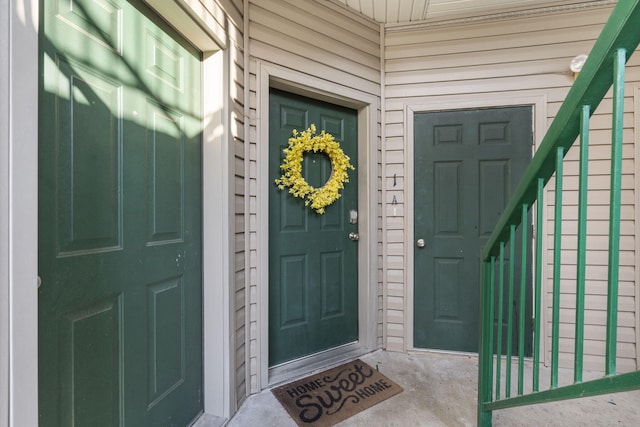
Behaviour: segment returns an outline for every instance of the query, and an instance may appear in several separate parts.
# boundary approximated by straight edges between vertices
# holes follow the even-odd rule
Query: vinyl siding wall
[[[414,248],[407,224],[414,220],[412,214],[404,209],[406,199],[414,196],[407,193],[406,161],[412,162],[405,151],[412,142],[407,139],[406,106],[440,102],[448,109],[469,99],[501,96],[510,100],[533,96],[545,100],[538,114],[546,114],[546,125],[550,124],[574,80],[568,64],[575,55],[589,52],[611,11],[609,7],[591,7],[534,16],[502,16],[489,19],[410,28],[386,26],[384,60],[385,108],[384,173],[385,232],[384,236],[386,309],[385,337],[388,350],[403,351],[411,348],[412,339],[407,332],[413,302],[408,299],[407,281],[414,273],[404,269]],[[611,113],[611,99],[605,99],[593,117],[590,150],[589,206],[585,343],[585,369],[603,371],[604,363],[608,214],[608,201]],[[635,370],[637,357],[637,315],[636,230],[634,144],[634,123],[639,119],[634,113],[634,90],[640,85],[640,54],[631,59],[626,85],[623,176],[623,190],[618,347],[618,371]],[[563,260],[566,264],[562,271],[561,361],[564,366],[573,366],[573,333],[576,246],[577,176],[578,147],[573,147],[567,156],[565,166],[563,230]],[[544,283],[547,307],[551,301],[553,209],[552,202],[547,209]],[[545,340],[548,362],[550,346],[550,311],[545,311]],[[553,182],[549,183],[546,200],[553,200]],[[535,138],[539,142],[542,136],[539,131]],[[398,204],[392,205],[394,196]]]
[[[260,332],[260,304],[268,304],[268,301],[259,301],[260,290],[267,285],[267,279],[259,269],[261,259],[268,257],[268,253],[260,253],[259,239],[265,239],[259,226],[266,212],[259,212],[260,201],[257,189],[264,184],[259,182],[258,169],[258,144],[268,142],[260,140],[259,121],[267,119],[260,110],[257,90],[258,64],[272,64],[338,85],[376,96],[380,96],[380,26],[331,3],[307,0],[262,0],[249,2],[248,17],[249,21],[250,85],[250,103],[246,111],[249,116],[249,156],[246,166],[249,179],[247,207],[249,230],[248,266],[247,333],[250,384],[249,393],[258,392],[261,386],[259,378],[261,358],[258,336]],[[382,308],[382,286],[381,277],[377,277],[377,284],[380,311]],[[370,143],[376,146],[377,158],[380,158],[380,142],[378,136]],[[381,310],[378,315],[380,325],[378,343],[382,343]],[[263,335],[262,340],[269,339]]]
[[[234,225],[233,286],[233,320],[234,339],[230,342],[234,345],[236,356],[234,365],[235,369],[234,383],[238,406],[247,395],[246,357],[247,353],[246,338],[247,333],[246,314],[246,247],[245,240],[246,236],[245,207],[246,194],[245,189],[245,115],[244,111],[245,101],[245,78],[243,23],[243,0],[227,0],[226,11],[229,17],[229,39],[230,101],[230,141],[233,145],[233,165],[229,168],[233,178],[234,212],[233,220]]]

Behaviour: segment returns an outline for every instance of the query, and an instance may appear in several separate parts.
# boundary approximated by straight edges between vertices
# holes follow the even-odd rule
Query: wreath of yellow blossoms
[[[274,181],[282,191],[288,186],[290,194],[305,200],[305,205],[310,207],[320,214],[325,213],[325,208],[341,197],[340,190],[344,188],[344,184],[349,181],[347,169],[355,170],[354,166],[350,164],[350,158],[344,153],[339,144],[330,133],[323,131],[317,136],[315,124],[311,124],[307,130],[300,132],[293,130],[293,137],[289,138],[288,147],[284,149],[285,159],[280,167],[283,171],[282,176]],[[332,171],[329,179],[321,188],[315,188],[308,184],[302,175],[302,165],[304,152],[324,152],[330,159]]]

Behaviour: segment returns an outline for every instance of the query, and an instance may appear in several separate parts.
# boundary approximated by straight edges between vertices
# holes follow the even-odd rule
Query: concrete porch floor
[[[408,354],[377,351],[360,358],[375,368],[377,363],[381,372],[403,387],[403,392],[338,424],[343,427],[350,426],[374,427],[379,426],[472,426],[476,424],[477,356],[431,353],[416,353]],[[515,408],[493,412],[493,426],[640,426],[640,389],[632,392],[619,393],[546,404]],[[296,427],[295,423],[268,389],[247,398],[237,413],[228,423],[227,427],[261,427],[265,426]],[[560,372],[560,385],[571,383],[573,375],[571,371]],[[549,375],[546,369],[541,371],[541,385]],[[517,367],[512,375],[517,382]],[[526,369],[530,374],[530,362]],[[589,374],[585,373],[584,378],[588,378]]]

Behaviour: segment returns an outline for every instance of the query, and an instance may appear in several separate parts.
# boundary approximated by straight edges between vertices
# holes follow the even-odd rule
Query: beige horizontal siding
[[[610,13],[611,8],[594,8],[552,15],[534,16],[498,21],[403,29],[389,28],[385,35],[384,65],[385,103],[385,158],[384,171],[386,227],[385,243],[387,276],[386,290],[389,302],[387,334],[389,349],[402,350],[406,347],[406,318],[407,276],[414,273],[405,271],[407,253],[402,249],[413,247],[406,232],[408,218],[404,218],[404,204],[407,198],[406,187],[405,148],[413,142],[406,140],[405,106],[441,103],[448,108],[473,96],[504,94],[505,99],[542,95],[546,101],[546,124],[551,123],[573,82],[573,76],[568,67],[572,57],[589,52]],[[587,369],[602,370],[604,365],[603,329],[606,317],[606,288],[608,253],[609,185],[611,121],[612,100],[609,93],[591,119],[588,210],[587,271],[585,365]],[[620,312],[618,365],[621,371],[636,368],[637,285],[636,280],[635,201],[636,193],[634,130],[634,82],[640,82],[640,59],[637,55],[629,62],[625,100],[621,226]],[[563,267],[561,271],[561,362],[563,366],[573,366],[573,346],[567,343],[572,333],[575,302],[578,149],[574,147],[566,154],[563,202]],[[552,277],[553,235],[546,237],[545,302],[549,306]],[[552,178],[547,188],[546,231],[553,232],[554,207]],[[550,327],[547,323],[545,343],[549,352]],[[550,320],[550,312],[545,308],[545,320]],[[400,204],[391,206],[393,195]]]
[[[371,93],[380,94],[379,48],[379,27],[374,24],[355,21],[344,14],[337,14],[335,10],[307,1],[301,2],[297,1],[265,0],[251,4],[250,13],[251,24],[250,39],[250,50],[253,58],[275,63],[351,87],[361,89]]]
[[[258,243],[261,231],[258,226],[260,222],[258,207],[258,183],[257,166],[258,122],[264,117],[257,100],[258,62],[272,64],[335,84],[379,97],[381,93],[380,52],[380,28],[378,24],[332,3],[312,0],[250,0],[249,5],[249,49],[250,61],[248,65],[250,87],[248,113],[250,118],[249,133],[247,137],[250,142],[248,164],[249,183],[248,224],[249,247],[248,252],[249,271],[247,276],[249,305],[248,309],[249,327],[246,331],[249,357],[250,392],[259,391],[260,383],[257,377],[261,361],[258,335],[261,328],[258,304],[268,304],[260,300],[258,286],[267,286],[259,269],[260,260],[269,255],[259,253]],[[381,268],[377,277],[373,277],[378,293],[377,343],[382,346],[383,275]],[[375,196],[380,202],[378,225],[382,226],[382,209],[380,188]],[[378,150],[378,159],[381,155],[380,140],[371,141]],[[382,244],[380,239],[378,259],[382,267]],[[382,238],[381,228],[378,232]]]
[[[417,44],[444,42],[455,40],[465,43],[479,36],[487,35],[491,37],[497,34],[507,38],[513,35],[538,33],[546,28],[539,21],[544,20],[546,27],[552,31],[558,28],[562,28],[575,32],[577,28],[595,25],[599,27],[602,23],[602,17],[597,13],[591,14],[563,14],[551,15],[506,21],[494,21],[490,23],[462,23],[448,27],[446,31],[440,31],[437,27],[430,31],[426,28],[407,31],[398,31],[387,37],[385,41],[385,46],[390,47]],[[487,31],[487,26],[498,25],[502,27],[497,31]],[[507,25],[503,26],[503,22],[517,22],[517,25]]]
[[[242,32],[243,24],[243,0],[214,0],[220,7],[224,11],[226,19],[230,25],[227,26],[233,29],[232,31],[237,31]],[[211,11],[208,0],[200,0],[204,7]],[[235,39],[240,39],[236,37]]]
[[[586,354],[583,359],[583,370],[588,371],[601,372],[605,370],[604,357],[600,355],[596,355]],[[617,372],[628,372],[636,369],[636,362],[630,358],[619,357],[616,359],[617,363]],[[569,351],[559,353],[559,366],[573,367],[574,361],[573,352]]]

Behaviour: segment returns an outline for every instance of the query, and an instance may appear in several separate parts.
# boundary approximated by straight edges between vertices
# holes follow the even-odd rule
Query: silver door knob
[[[419,248],[424,248],[426,244],[424,239],[418,239],[416,242],[416,246]]]
[[[356,232],[350,232],[348,236],[350,240],[354,241],[358,241],[359,239],[359,234]]]

